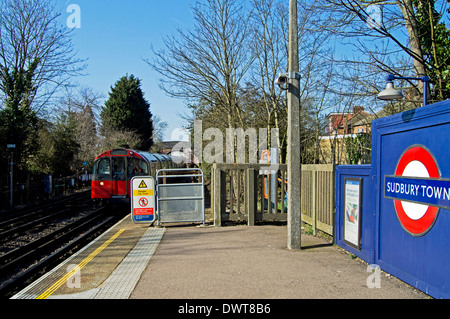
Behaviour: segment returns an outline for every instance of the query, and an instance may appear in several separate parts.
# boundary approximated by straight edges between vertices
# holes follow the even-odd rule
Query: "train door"
[[[111,163],[109,157],[103,157],[94,162],[92,181],[92,185],[91,194],[92,198],[100,198],[98,199],[110,198],[111,194]]]
[[[117,197],[122,197],[127,195],[127,186],[126,163],[126,157],[112,157],[112,197],[116,196]]]

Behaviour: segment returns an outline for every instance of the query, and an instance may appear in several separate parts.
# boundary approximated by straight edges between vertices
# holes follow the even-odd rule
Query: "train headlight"
[[[104,184],[104,182],[100,182],[100,186],[103,186]]]

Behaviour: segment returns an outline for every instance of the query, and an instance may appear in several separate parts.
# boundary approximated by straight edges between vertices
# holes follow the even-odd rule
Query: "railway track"
[[[88,195],[79,194],[75,196],[53,204],[49,203],[34,209],[0,221],[0,298],[8,298],[23,288],[38,277],[84,246],[102,233],[124,216],[126,212],[112,214],[105,208],[94,207],[91,203]]]

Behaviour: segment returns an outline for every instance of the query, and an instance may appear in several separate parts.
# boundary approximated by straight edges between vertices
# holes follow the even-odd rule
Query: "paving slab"
[[[352,259],[350,255],[340,248],[319,237],[302,234],[302,250],[287,250],[287,226],[261,225],[255,227],[241,226],[212,227],[168,227],[160,243],[132,293],[129,299],[292,299],[339,299],[343,298],[386,299],[423,299],[427,296],[403,282],[381,271],[379,275],[365,263],[357,259]]]

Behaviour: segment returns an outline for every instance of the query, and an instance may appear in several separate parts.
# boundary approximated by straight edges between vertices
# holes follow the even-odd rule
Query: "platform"
[[[165,228],[154,228],[147,225],[133,223],[129,215],[84,248],[11,298],[12,299],[127,299],[131,293],[165,232]]]
[[[100,238],[17,294],[12,298],[19,299],[151,299],[156,302],[165,299],[183,300],[190,299],[343,299],[423,299],[427,296],[392,276],[382,272],[379,276],[376,287],[369,287],[367,283],[374,275],[363,261],[352,259],[348,253],[324,239],[302,233],[302,250],[287,250],[286,245],[287,227],[274,225],[246,226],[240,225],[223,227],[183,225],[168,225],[164,228],[151,227],[145,224],[134,224],[128,215]],[[74,265],[80,266],[79,272],[70,273]]]

